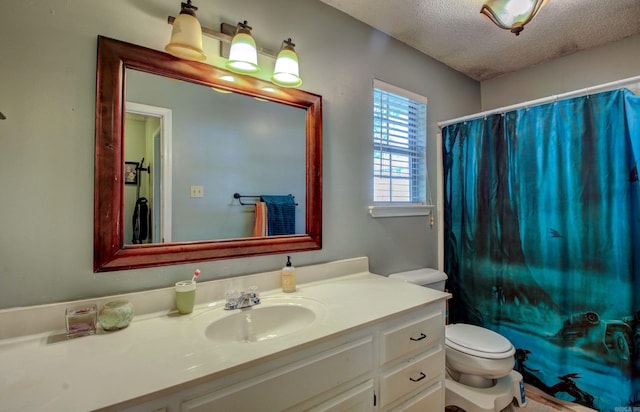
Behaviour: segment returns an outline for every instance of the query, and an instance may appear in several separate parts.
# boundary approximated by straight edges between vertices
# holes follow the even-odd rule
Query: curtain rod
[[[441,128],[454,124],[495,114],[507,112],[527,107],[535,106],[568,98],[589,94],[597,93],[611,89],[617,88],[627,84],[640,83],[640,76],[637,76],[629,78],[586,88],[538,99],[503,107],[449,120],[443,121],[437,123],[438,127]]]

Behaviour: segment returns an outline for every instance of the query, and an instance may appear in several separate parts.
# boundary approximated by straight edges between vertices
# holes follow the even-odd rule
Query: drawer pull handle
[[[427,338],[427,336],[423,333],[422,332],[418,338],[410,337],[410,340],[413,341],[419,341]]]
[[[418,382],[426,378],[426,375],[422,372],[420,372],[420,377],[416,379],[415,379],[411,377],[409,379],[413,382]]]

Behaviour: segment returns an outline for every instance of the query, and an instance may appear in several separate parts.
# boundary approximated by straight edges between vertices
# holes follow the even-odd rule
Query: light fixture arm
[[[188,14],[192,16],[196,17],[195,13],[198,9],[199,8],[193,5],[192,4],[192,0],[187,0],[187,3],[183,2],[181,4],[181,9],[180,14]]]
[[[206,27],[202,26],[202,34],[207,37],[220,41],[226,44],[231,44],[232,38],[236,31],[236,26],[226,23],[222,23],[222,32]],[[260,47],[257,47],[257,52],[262,55],[269,57],[273,59],[276,59],[278,53],[272,50]],[[173,25],[175,20],[175,16],[168,16],[167,20],[168,24]]]
[[[252,30],[252,27],[248,25],[248,24],[247,20],[244,20],[244,22],[238,22],[237,26],[236,27],[236,32],[237,32],[243,29],[250,31]]]

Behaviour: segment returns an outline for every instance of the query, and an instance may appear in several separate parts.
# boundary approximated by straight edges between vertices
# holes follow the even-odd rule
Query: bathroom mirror
[[[94,217],[94,271],[110,271],[211,260],[320,249],[322,221],[322,100],[320,96],[295,89],[280,88],[263,80],[247,76],[239,76],[203,63],[181,60],[165,53],[99,36],[98,41],[96,112],[95,182]],[[304,148],[299,155],[305,160],[303,193],[296,197],[304,211],[304,234],[185,241],[162,243],[130,244],[125,243],[124,223],[129,217],[125,212],[125,189],[129,176],[125,173],[126,163],[124,137],[126,105],[127,74],[133,71],[158,76],[216,90],[220,92],[231,92],[260,100],[267,105],[283,105],[301,109],[304,115],[303,130]],[[235,174],[225,175],[221,172],[221,179],[234,180],[238,178]],[[179,144],[174,130],[173,147]],[[286,170],[286,162],[279,162],[278,167]],[[217,190],[212,186],[208,190]]]
[[[255,203],[264,195],[282,194],[298,206],[288,208],[290,216],[279,216],[290,230],[281,234],[305,234],[305,182],[306,166],[305,149],[306,111],[297,107],[273,103],[238,93],[225,93],[203,86],[135,70],[126,69],[126,88],[124,140],[125,145],[124,244],[175,242],[253,237],[255,227]],[[272,219],[269,232],[274,233],[277,222]],[[235,192],[243,197],[234,198]]]

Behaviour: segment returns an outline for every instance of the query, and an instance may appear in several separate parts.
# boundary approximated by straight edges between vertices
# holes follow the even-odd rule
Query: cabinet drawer
[[[329,400],[320,405],[319,405],[308,410],[310,412],[369,412],[373,410],[374,406],[374,396],[373,381],[369,379],[368,381]]]
[[[421,350],[425,350],[431,346],[440,343],[444,336],[444,317],[442,311],[438,311],[411,322],[404,323],[397,327],[383,331],[381,340],[382,348],[381,364],[385,364],[402,356],[410,354]]]
[[[182,403],[182,412],[208,411],[242,412],[258,409],[262,411],[281,411],[329,390],[340,386],[351,380],[370,372],[373,367],[373,340],[371,336],[343,345],[313,357],[308,360],[289,365],[258,377]]]
[[[436,384],[412,398],[398,407],[392,409],[391,412],[415,412],[436,411],[440,411],[444,409],[445,399],[445,389],[442,382]]]
[[[388,405],[403,396],[411,392],[425,388],[444,375],[444,363],[445,355],[444,348],[440,345],[427,353],[410,359],[380,376],[380,403],[382,407]]]

